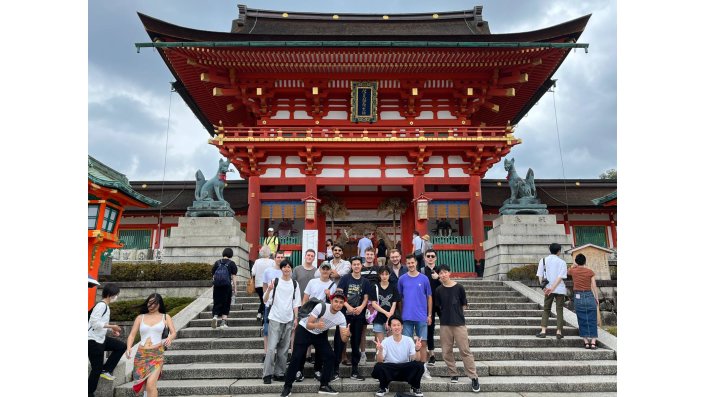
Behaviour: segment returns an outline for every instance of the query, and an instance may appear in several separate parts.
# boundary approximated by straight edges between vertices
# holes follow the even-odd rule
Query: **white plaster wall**
[[[287,156],[286,159],[286,163],[284,164],[304,164],[306,163],[302,162],[298,156]]]
[[[434,118],[433,116],[433,112],[431,111],[422,111],[416,119],[419,120],[429,120]]]
[[[321,160],[318,164],[333,164],[340,165],[344,164],[344,157],[342,156],[323,156]]]
[[[383,185],[381,188],[382,191],[407,191],[407,189],[401,186],[395,186]]]
[[[346,120],[348,117],[348,113],[345,111],[329,111],[327,115],[321,119],[325,120]]]
[[[287,168],[285,171],[285,176],[288,177],[304,177],[305,175],[301,173],[301,171],[297,168]]]
[[[431,168],[426,176],[429,177],[443,177],[445,176],[444,169],[440,168]]]
[[[385,158],[385,163],[390,165],[395,164],[412,164],[406,157],[402,156],[389,156]]]
[[[426,164],[443,164],[443,156],[430,156],[428,160],[427,159]]]
[[[410,177],[412,176],[407,169],[388,169],[386,170],[385,171],[385,176],[388,177]]]
[[[398,111],[383,111],[379,113],[379,119],[382,120],[404,120],[404,116],[403,118]]]
[[[260,176],[263,178],[280,178],[281,176],[281,169],[277,168],[268,168],[265,173]]]
[[[323,169],[319,177],[344,177],[344,169],[331,169],[325,168],[327,169]]]
[[[343,191],[345,190],[345,186],[324,186],[326,187],[322,190],[329,191]]]
[[[260,164],[277,164],[277,165],[281,164],[282,158],[281,156],[268,156],[266,160]]]
[[[377,187],[375,186],[350,186],[349,189],[351,191],[377,191]]]
[[[285,110],[279,110],[278,112],[271,117],[269,118],[274,119],[289,119],[290,117],[290,112]]]
[[[438,111],[437,114],[437,118],[440,119],[457,119],[449,112],[451,111]]]
[[[448,156],[448,163],[451,164],[466,164],[466,162],[464,162],[461,156],[457,156],[453,155],[452,156]]]
[[[450,168],[448,171],[448,176],[451,177],[467,177],[468,175],[464,173],[462,168]]]
[[[308,115],[306,111],[295,111],[294,114],[294,119],[312,119],[312,117]]]
[[[349,164],[354,165],[377,165],[381,164],[381,157],[377,156],[353,156],[349,157]]]
[[[350,170],[349,171],[349,176],[352,177],[356,178],[365,177],[381,177],[381,170],[377,169],[352,169]]]

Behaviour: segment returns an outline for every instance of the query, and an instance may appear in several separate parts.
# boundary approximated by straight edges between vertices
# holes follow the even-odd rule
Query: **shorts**
[[[267,306],[265,306],[263,317],[263,334],[264,336],[268,336],[268,331],[269,319],[268,321],[269,307]]]
[[[385,324],[381,323],[373,323],[373,332],[378,333],[384,333],[386,334]]]
[[[402,334],[413,338],[414,332],[421,340],[426,341],[427,339],[427,334],[428,326],[427,322],[423,321],[411,321],[407,320],[403,322],[403,329]]]

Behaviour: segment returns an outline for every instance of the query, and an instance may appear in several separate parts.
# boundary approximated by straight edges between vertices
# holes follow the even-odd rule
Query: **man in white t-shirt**
[[[333,282],[339,283],[341,277],[351,272],[351,263],[343,259],[342,260],[343,248],[340,244],[336,243],[332,247],[333,254],[333,258],[330,262],[331,266],[331,273],[330,277]],[[320,271],[317,270],[313,277],[320,277]]]
[[[270,255],[269,248],[265,245],[259,250],[259,258],[255,261],[251,270],[252,277],[254,280],[255,290],[260,300],[260,305],[258,309],[257,318],[258,320],[262,319],[264,311],[264,305],[263,296],[264,292],[263,285],[263,277],[266,270],[275,266],[274,260],[270,259]]]
[[[535,335],[540,338],[546,338],[546,330],[552,304],[555,298],[556,304],[556,314],[557,322],[556,339],[562,339],[563,317],[563,309],[565,298],[567,292],[565,284],[563,280],[567,278],[567,265],[565,261],[557,256],[561,250],[560,244],[556,243],[552,243],[549,247],[550,255],[542,259],[538,265],[537,274],[539,281],[548,280],[548,284],[544,290],[544,299],[543,314],[541,324],[541,331]]]
[[[345,295],[341,291],[332,295],[330,299],[331,303],[318,304],[311,312],[308,317],[300,320],[296,328],[295,343],[290,364],[287,370],[281,397],[290,397],[292,386],[295,379],[297,370],[304,361],[307,348],[312,345],[320,352],[323,362],[330,364],[334,361],[334,354],[328,341],[328,329],[340,327],[341,338],[346,342],[350,335],[345,318],[341,310],[346,299]],[[326,365],[322,370],[320,381],[319,394],[337,395],[339,393],[329,385],[333,369],[333,365]],[[326,308],[324,314],[319,317],[322,307]]]
[[[272,281],[269,288],[264,297],[269,307],[269,341],[264,363],[263,376],[263,384],[271,384],[272,377],[278,381],[283,381],[286,368],[287,355],[292,329],[296,321],[298,309],[301,305],[301,295],[297,283],[291,279],[292,269],[291,263],[286,259],[281,262],[282,277]]]
[[[404,381],[411,385],[411,393],[418,397],[423,397],[420,385],[421,379],[425,369],[422,361],[421,348],[421,341],[417,336],[415,342],[412,338],[402,334],[403,325],[401,319],[397,316],[392,316],[389,323],[393,335],[381,340],[375,339],[376,349],[376,363],[373,369],[371,376],[379,381],[379,389],[374,395],[378,397],[383,397],[387,392],[390,381]]]
[[[263,318],[263,327],[264,355],[262,359],[263,363],[266,355],[268,344],[268,335],[269,323],[268,319],[269,305],[266,298],[264,296],[267,292],[273,279],[282,277],[282,272],[280,268],[280,264],[284,259],[284,255],[283,251],[277,251],[274,257],[274,266],[266,269],[263,274],[262,279],[263,295],[263,300],[265,303]]]
[[[319,266],[320,278],[312,279],[305,288],[302,305],[309,301],[310,298],[315,298],[323,302],[327,302],[330,294],[336,290],[336,285],[334,281],[330,280],[331,266],[329,262],[325,261]],[[315,358],[310,356],[311,346],[308,347],[306,361],[314,364],[314,371],[320,372],[322,363],[320,353],[316,352]],[[302,364],[298,371],[303,371],[303,362]],[[301,378],[297,373],[297,380]]]

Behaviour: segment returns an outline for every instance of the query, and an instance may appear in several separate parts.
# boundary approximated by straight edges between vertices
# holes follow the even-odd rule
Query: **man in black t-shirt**
[[[428,277],[432,292],[435,291],[441,284],[439,276],[437,272],[437,267],[436,263],[437,259],[437,253],[432,249],[428,249],[424,255],[426,264],[423,269],[423,273]],[[437,311],[432,302],[431,324],[427,327],[428,345],[429,354],[428,363],[429,366],[435,366],[435,362],[436,362],[434,354],[435,347],[434,342],[434,332],[436,323],[435,320]]]
[[[468,329],[465,324],[464,310],[467,309],[467,300],[465,291],[462,285],[458,284],[450,278],[451,271],[447,265],[440,265],[436,267],[442,284],[434,292],[433,302],[437,308],[440,319],[440,338],[443,354],[443,358],[448,368],[452,383],[457,383],[459,374],[456,367],[453,349],[454,341],[457,345],[464,365],[465,372],[471,379],[472,384],[471,388],[473,392],[480,392],[480,387],[473,355],[469,348]]]

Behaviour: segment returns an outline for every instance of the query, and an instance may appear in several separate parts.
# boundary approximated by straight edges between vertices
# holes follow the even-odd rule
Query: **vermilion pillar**
[[[614,213],[610,213],[609,216],[612,239],[613,248],[617,249],[617,235],[616,222],[614,219]]]
[[[405,212],[401,215],[400,219],[401,227],[401,235],[402,263],[404,263],[404,257],[408,254],[413,253],[412,239],[415,223],[415,215],[413,205],[410,205]]]
[[[260,223],[261,214],[260,185],[259,176],[255,175],[251,175],[248,179],[248,205],[246,238],[250,248],[249,255],[250,260],[253,261],[257,259],[258,253],[261,221]]]
[[[481,203],[482,199],[481,192],[481,177],[478,175],[471,175],[469,188],[470,198],[469,204],[470,208],[470,226],[473,243],[475,248],[474,257],[477,260],[485,258],[484,247],[483,249],[484,233],[484,229],[483,212]]]

